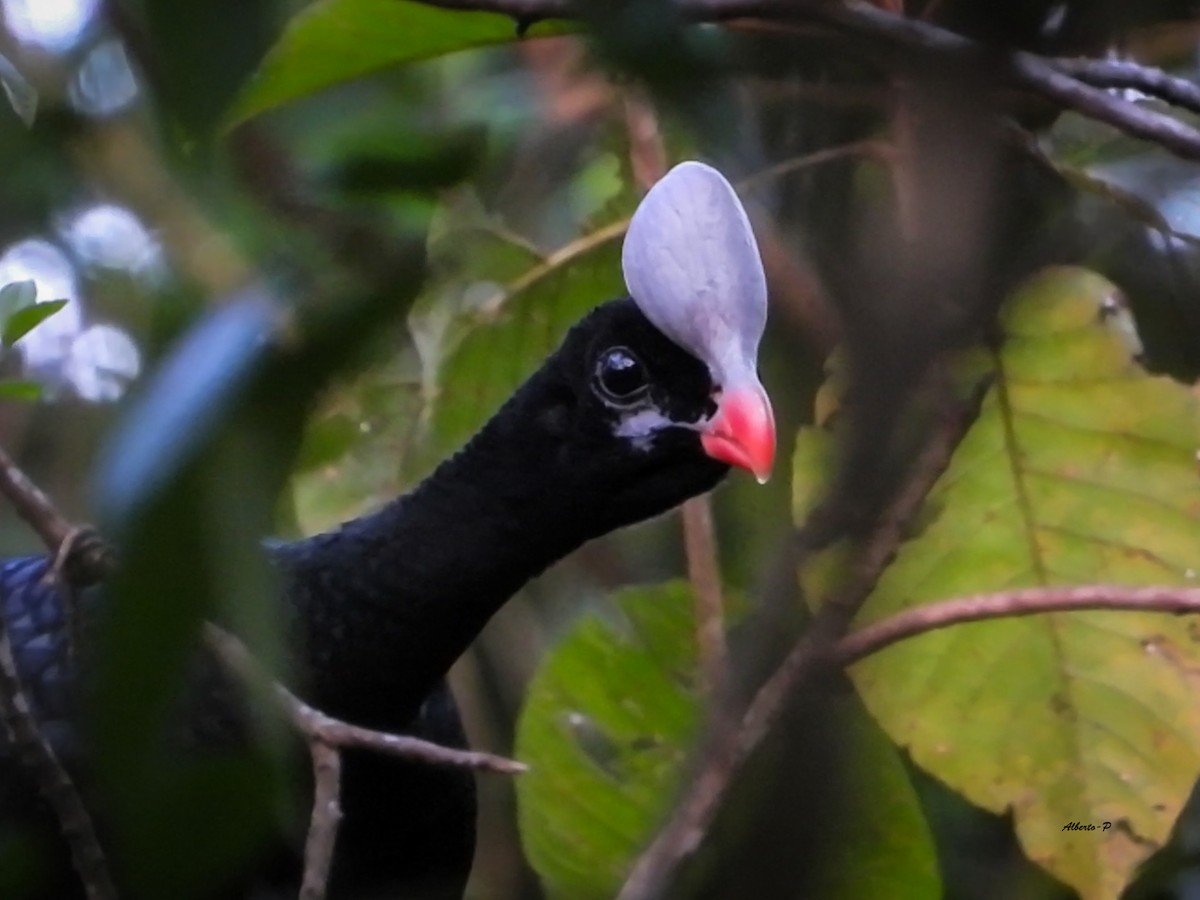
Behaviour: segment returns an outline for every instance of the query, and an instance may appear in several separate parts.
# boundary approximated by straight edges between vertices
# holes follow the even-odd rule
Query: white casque
[[[714,167],[690,160],[674,167],[649,191],[633,215],[623,246],[622,266],[627,290],[647,318],[668,337],[706,363],[717,385],[724,389],[747,388],[764,393],[756,372],[757,349],[765,327],[767,311],[766,281],[760,254],[745,210],[729,182]]]

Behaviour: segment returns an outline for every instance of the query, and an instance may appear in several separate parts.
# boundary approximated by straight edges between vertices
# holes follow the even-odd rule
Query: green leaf
[[[410,315],[409,328],[416,353],[397,353],[387,365],[330,394],[319,421],[339,414],[359,423],[360,432],[339,457],[298,475],[294,491],[298,519],[304,531],[321,530],[362,512],[413,483],[469,439],[558,344],[569,327],[599,303],[621,295],[620,244],[629,220],[619,216],[546,256],[486,214],[471,197],[458,196],[434,223],[430,239],[431,284]]]
[[[861,620],[872,621],[921,604],[975,593],[1032,586],[1089,583],[1190,585],[1200,570],[1200,482],[1195,471],[1200,425],[1197,396],[1179,383],[1146,374],[1131,358],[1127,335],[1102,321],[1101,306],[1115,289],[1107,281],[1082,269],[1050,269],[1028,284],[1011,300],[1001,317],[1006,339],[994,362],[996,379],[976,420],[929,499],[925,530],[902,547],[864,608]],[[851,675],[872,714],[917,763],[977,804],[997,812],[1012,809],[1020,842],[1033,859],[1088,898],[1116,896],[1138,862],[1165,839],[1200,767],[1200,706],[1195,702],[1200,655],[1193,621],[1148,613],[1081,612],[1052,614],[953,627],[900,643],[853,667]],[[1112,826],[1095,832],[1062,829],[1070,822]]]
[[[462,326],[465,332],[442,366],[433,409],[433,452],[438,458],[463,444],[560,342],[566,331],[596,305],[624,294],[620,263],[620,247],[629,219],[618,219],[576,239],[506,284],[498,285],[472,306],[470,317]]]
[[[40,399],[43,393],[43,387],[39,382],[16,379],[0,379],[0,400],[9,400],[21,402],[35,402]]]
[[[35,280],[24,280],[9,283],[0,288],[0,323],[6,322],[15,312],[31,306],[36,302],[37,286]]]
[[[662,818],[678,788],[691,743],[701,722],[688,586],[677,583],[622,594],[617,604],[629,621],[627,634],[593,617],[581,622],[540,668],[531,683],[518,726],[515,754],[532,767],[517,783],[520,831],[527,856],[554,896],[579,899],[614,897],[630,863]]]
[[[534,676],[518,727],[516,755],[532,767],[517,783],[520,828],[525,851],[553,897],[587,900],[613,897],[639,852],[663,820],[677,797],[702,720],[698,666],[694,643],[693,596],[687,584],[677,582],[622,592],[617,598],[621,627],[592,617],[580,622]],[[857,800],[843,822],[829,828],[821,855],[829,860],[820,897],[859,897],[936,898],[940,892],[931,838],[899,756],[855,703],[839,711],[838,720],[847,724]]]
[[[360,432],[360,426],[348,415],[339,412],[332,415],[318,419],[307,429],[299,454],[296,466],[297,472],[306,472],[334,463],[350,449]]]
[[[473,13],[440,9],[405,0],[319,0],[296,15],[233,106],[228,118],[230,126],[276,107],[327,88],[384,69],[471,48],[507,43],[517,40],[516,25],[511,17],[488,13]],[[566,22],[547,22],[535,24],[528,32],[533,36],[546,36],[570,30]]]
[[[419,443],[422,406],[418,380],[411,372],[414,363],[401,357],[331,392],[324,402],[322,413],[311,421],[306,431],[299,468],[292,484],[296,518],[304,533],[317,533],[373,509],[410,486],[403,476],[406,461]]]
[[[68,300],[56,300],[37,303],[18,309],[7,317],[0,331],[0,340],[5,348],[10,347],[40,324],[66,306]]]
[[[36,115],[38,100],[37,92],[21,75],[14,65],[4,55],[0,54],[0,83],[11,107],[26,126],[32,126]]]

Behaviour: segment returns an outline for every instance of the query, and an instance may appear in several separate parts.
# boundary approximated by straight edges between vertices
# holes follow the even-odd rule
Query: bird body
[[[714,453],[703,441],[721,421],[724,442],[742,442],[748,468],[768,469],[775,440],[769,405],[749,409],[730,433],[712,360],[730,358],[727,333],[715,336],[721,347],[706,349],[702,333],[685,349],[628,297],[600,305],[569,332],[561,345],[471,440],[413,491],[328,533],[266,548],[282,577],[281,608],[297,694],[330,715],[371,728],[412,733],[439,742],[462,745],[465,738],[443,677],[495,612],[528,580],[591,538],[661,513],[715,486],[728,470],[729,454]],[[343,764],[343,818],[331,878],[329,897],[461,897],[474,845],[474,785],[470,774],[348,750]],[[30,559],[0,568],[0,604],[35,711],[50,737],[74,758],[72,679],[61,596],[36,577],[46,562]],[[29,811],[28,777],[21,802],[2,787],[22,777],[0,737],[0,828]],[[756,305],[746,317],[762,334]],[[736,310],[721,317],[737,328]],[[752,291],[752,306],[766,299]]]

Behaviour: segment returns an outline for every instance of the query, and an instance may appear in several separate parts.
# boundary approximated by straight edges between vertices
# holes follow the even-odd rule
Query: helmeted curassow
[[[734,464],[766,478],[775,452],[772,411],[756,373],[756,355],[766,316],[766,283],[748,219],[731,187],[716,171],[700,163],[683,163],[656,185],[634,214],[624,248],[624,272],[631,296],[602,304],[571,329],[559,347],[467,444],[410,493],[335,530],[291,543],[271,543],[266,551],[282,573],[283,612],[297,693],[331,715],[362,725],[461,745],[465,738],[444,675],[493,615],[526,581],[591,538],[656,515],[714,487]],[[343,818],[328,891],[331,897],[461,897],[474,849],[475,803],[473,777],[465,771],[431,767],[349,750],[343,768]],[[28,693],[47,734],[69,760],[77,756],[70,716],[73,683],[62,600],[44,580],[45,558],[12,559],[0,569],[0,605]],[[0,736],[0,825],[49,819],[35,789]]]

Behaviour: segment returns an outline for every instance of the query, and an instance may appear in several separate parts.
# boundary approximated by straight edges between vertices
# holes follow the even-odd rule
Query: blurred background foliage
[[[124,803],[118,857],[135,860],[145,895],[188,897],[248,856],[282,798],[272,742],[233,757],[181,764],[159,742],[195,625],[211,615],[232,620],[271,655],[270,585],[254,550],[259,535],[311,533],[366,510],[414,483],[476,428],[587,308],[622,292],[618,248],[659,140],[668,162],[699,155],[720,165],[752,207],[771,286],[772,315],[761,364],[778,415],[781,465],[767,489],[736,477],[716,495],[723,574],[733,594],[739,688],[748,692],[781,656],[805,618],[794,575],[792,453],[797,428],[810,422],[828,351],[844,343],[843,438],[823,479],[834,498],[831,532],[858,535],[894,490],[923,424],[909,398],[944,352],[995,334],[995,311],[1018,284],[1048,264],[1075,264],[1107,279],[1136,315],[1148,368],[1190,382],[1200,370],[1200,175],[1194,165],[1079,116],[965,77],[891,70],[821,29],[755,23],[684,28],[667,3],[644,0],[580,5],[581,25],[449,12],[399,0],[1,0],[0,79],[10,104],[0,116],[0,440],[74,520],[99,520],[125,553],[96,699],[100,780]],[[530,778],[519,818],[511,782],[482,778],[481,838],[471,897],[608,896],[685,776],[699,721],[687,611],[678,523],[670,516],[587,546],[509,602],[451,676],[475,746],[512,754],[521,704],[535,680],[518,750],[541,761],[547,781]],[[841,678],[815,684],[753,762],[687,881],[690,896],[1055,898],[1075,895],[1020,851],[1009,814],[982,811],[896,751]],[[929,0],[904,10],[985,42],[1057,55],[1121,56],[1195,78],[1200,32],[1192,2]],[[0,835],[0,897],[35,877],[40,857],[16,835]],[[35,550],[33,536],[8,514],[0,518],[0,550]],[[1162,102],[1124,90],[1121,98],[1157,109]],[[603,678],[610,691],[582,697]]]

